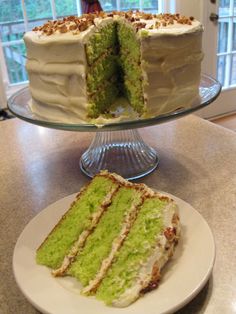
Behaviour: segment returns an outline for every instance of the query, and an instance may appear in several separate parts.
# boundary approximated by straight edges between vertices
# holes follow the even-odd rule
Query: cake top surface
[[[202,24],[193,17],[188,17],[178,14],[151,14],[138,11],[130,11],[126,12],[114,11],[110,13],[100,12],[85,14],[79,17],[73,16],[69,16],[62,19],[49,21],[43,25],[35,27],[31,32],[27,32],[26,35],[34,39],[49,40],[60,37],[69,39],[70,38],[83,38],[93,29],[104,23],[108,23],[113,20],[121,20],[126,21],[132,25],[136,31],[138,35],[143,36],[168,35],[168,34],[177,35],[194,32],[202,30]]]

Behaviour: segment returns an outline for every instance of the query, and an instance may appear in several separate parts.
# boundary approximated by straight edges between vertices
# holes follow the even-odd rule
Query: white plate
[[[92,314],[96,313],[101,314],[140,314],[147,313],[152,314],[171,313],[179,309],[191,300],[201,289],[206,283],[211,273],[214,264],[215,254],[215,246],[213,236],[208,225],[201,215],[192,207],[187,203],[182,200],[170,195],[179,204],[182,230],[181,238],[174,255],[172,259],[165,267],[159,287],[155,290],[147,294],[128,307],[121,309],[108,307],[93,297],[87,297],[81,296],[79,292],[80,286],[78,282],[74,279],[69,277],[57,278],[52,277],[48,268],[43,266],[37,265],[35,261],[35,252],[37,248],[62,215],[68,208],[75,196],[74,194],[60,200],[49,206],[38,214],[35,218],[30,221],[21,234],[16,244],[13,257],[13,268],[16,281],[25,297],[39,310],[44,313],[67,314]]]

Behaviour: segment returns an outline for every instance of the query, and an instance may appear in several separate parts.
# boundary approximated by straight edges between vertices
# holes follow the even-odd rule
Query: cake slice
[[[143,294],[157,287],[160,279],[160,272],[172,255],[180,233],[180,227],[177,206],[173,200],[168,197],[155,192],[143,184],[133,184],[117,175],[103,171],[92,179],[89,185],[82,189],[71,206],[36,252],[36,263],[51,267],[53,276],[60,276],[69,275],[75,277],[83,286],[81,293],[85,295],[93,295],[107,304],[117,307],[124,307],[129,305]]]
[[[156,194],[156,195],[145,199],[139,211],[138,216],[117,255],[115,260],[95,293],[97,298],[104,301],[107,305],[111,305],[117,307],[123,307],[127,306],[136,300],[142,294],[156,288],[160,279],[160,271],[172,255],[174,247],[178,240],[179,234],[179,219],[177,213],[177,208],[175,203],[167,197]]]

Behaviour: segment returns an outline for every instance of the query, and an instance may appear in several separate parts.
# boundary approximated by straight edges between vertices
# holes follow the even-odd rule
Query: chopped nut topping
[[[66,33],[67,32],[67,28],[66,25],[63,25],[60,27],[59,28],[60,33]]]
[[[134,23],[134,25],[136,29],[137,32],[138,30],[146,27],[146,23],[138,22],[140,23]]]
[[[143,19],[147,20],[151,20],[153,18],[152,14],[146,14],[144,13],[142,17]]]
[[[160,23],[158,20],[155,24],[155,28],[159,28],[161,24]]]
[[[126,19],[131,23],[132,23],[136,30],[137,31],[147,26],[148,29],[152,29],[161,27],[167,27],[168,25],[172,25],[176,23],[180,24],[191,25],[195,18],[192,16],[188,17],[182,16],[178,13],[174,14],[165,13],[167,14],[153,14],[141,12],[138,10],[132,11],[124,12],[114,11],[111,13],[102,12],[104,11],[94,13],[84,14],[80,17],[72,16],[65,17],[60,20],[49,21],[43,25],[34,27],[33,31],[37,32],[41,32],[46,35],[49,36],[55,33],[65,33],[70,32],[74,35],[78,34],[86,30],[95,24],[94,20],[97,18],[104,18],[116,16],[120,16]],[[145,22],[145,20],[153,20],[153,24],[149,24],[149,22]]]
[[[77,29],[77,25],[75,24],[73,24],[69,26],[69,30],[76,30]]]
[[[86,30],[88,27],[88,23],[87,22],[83,22],[79,24],[79,29],[81,32]]]

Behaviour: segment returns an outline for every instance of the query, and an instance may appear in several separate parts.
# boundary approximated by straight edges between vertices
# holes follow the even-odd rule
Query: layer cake
[[[107,122],[123,119],[152,117],[184,107],[189,107],[198,96],[199,88],[202,55],[202,24],[192,17],[185,17],[178,14],[163,14],[155,15],[132,11],[122,12],[88,14],[80,17],[67,17],[62,20],[51,21],[25,34],[24,38],[27,50],[27,62],[26,66],[29,76],[29,84],[32,97],[32,110],[40,117],[54,121],[87,123],[99,121],[103,118]],[[124,97],[132,108],[132,114],[124,110],[117,117],[116,109],[123,106],[119,97]]]

